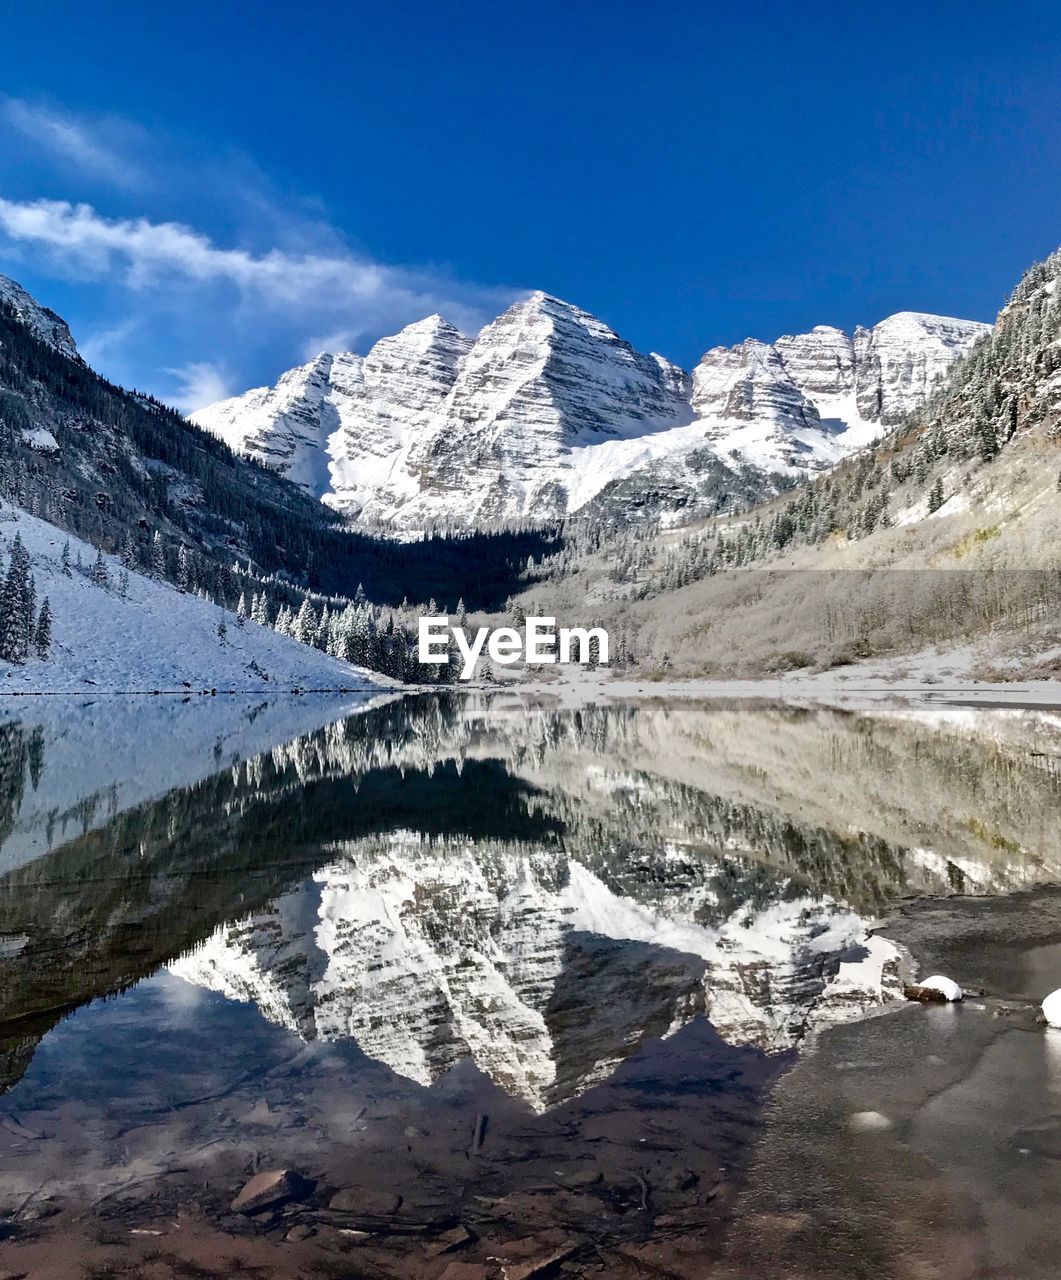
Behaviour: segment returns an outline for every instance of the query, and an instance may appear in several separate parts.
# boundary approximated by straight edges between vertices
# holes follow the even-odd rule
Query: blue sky
[[[1035,3],[758,3],[360,3],[296,5],[192,3],[136,10],[123,2],[61,7],[30,1],[5,12],[5,62],[0,105],[0,268],[65,315],[91,362],[111,377],[189,406],[267,380],[326,345],[363,350],[377,337],[435,310],[473,329],[528,289],[543,288],[592,310],[642,350],[657,350],[689,367],[706,347],[832,323],[849,328],[906,308],[990,319],[1025,266],[1061,243],[1061,39],[1054,5]]]

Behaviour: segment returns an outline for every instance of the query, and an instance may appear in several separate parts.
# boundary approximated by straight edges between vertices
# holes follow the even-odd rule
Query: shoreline
[[[903,1273],[969,1280],[989,1273],[1047,1280],[1055,1274],[1061,1229],[1051,1208],[1061,1193],[1061,1126],[1053,1101],[1061,1033],[1038,1023],[1038,1003],[1061,979],[1061,885],[1047,885],[998,895],[958,895],[900,900],[872,933],[892,941],[921,973],[937,971],[953,977],[967,989],[964,1001],[952,1005],[895,1001],[822,1031],[811,1048],[778,1083],[717,1273],[723,1280],[752,1280],[782,1271],[794,1280],[853,1274],[849,1269],[881,1257],[903,1261]]]

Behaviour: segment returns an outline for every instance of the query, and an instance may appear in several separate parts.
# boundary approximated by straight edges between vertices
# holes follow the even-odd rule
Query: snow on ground
[[[822,672],[742,679],[658,679],[611,675],[607,669],[570,666],[557,670],[555,677],[528,679],[526,672],[509,668],[494,672],[495,683],[476,681],[458,686],[464,691],[493,688],[512,693],[535,693],[555,697],[560,705],[574,707],[597,701],[648,698],[661,699],[757,699],[853,707],[889,704],[895,707],[912,706],[921,714],[934,714],[951,719],[974,706],[1050,709],[1061,708],[1061,680],[986,681],[973,678],[972,671],[978,655],[974,648],[966,646],[901,656],[870,659]]]
[[[58,442],[52,433],[43,427],[38,426],[30,429],[23,430],[21,434],[23,443],[40,452],[47,453],[56,453],[59,449]]]
[[[104,590],[86,576],[96,557],[96,549],[46,522],[5,504],[0,509],[0,547],[6,556],[17,533],[30,553],[39,601],[49,598],[53,617],[53,648],[45,661],[32,657],[23,667],[0,662],[0,694],[82,692],[92,688],[114,692],[145,692],[194,690],[347,689],[383,688],[392,682],[248,621],[240,628],[235,615],[199,597],[138,574],[129,574],[127,598],[122,600],[118,585],[122,567],[115,557],[105,556],[111,586]],[[80,555],[85,572],[62,573],[61,554],[68,540],[75,565]],[[220,639],[217,626],[224,619],[228,637]]]
[[[636,436],[576,445],[561,463],[559,478],[568,491],[568,511],[575,512],[587,504],[611,481],[622,478],[651,463],[663,459],[679,464],[686,454],[707,447],[727,466],[750,464],[768,471],[799,477],[818,467],[835,465],[855,451],[880,438],[882,425],[863,421],[857,414],[853,396],[822,400],[831,417],[823,417],[822,429],[788,428],[782,432],[773,418],[750,422],[717,418],[700,418],[689,423]],[[793,441],[798,448],[793,462]]]

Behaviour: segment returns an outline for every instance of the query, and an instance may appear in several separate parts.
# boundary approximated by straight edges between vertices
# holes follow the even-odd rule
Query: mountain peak
[[[728,467],[734,456],[762,470],[802,474],[831,465],[879,436],[885,425],[923,401],[951,361],[971,347],[981,325],[904,312],[851,336],[828,324],[769,343],[753,338],[708,352],[692,377],[659,355],[643,355],[594,315],[539,288],[518,300],[471,339],[434,313],[381,340],[345,373],[338,355],[331,369],[299,390],[288,376],[241,408],[238,422],[225,423],[227,439],[246,432],[242,449],[280,466],[345,515],[413,529],[444,522],[465,527],[512,519],[556,517],[581,508],[609,483],[654,463],[693,452],[699,460],[681,482],[696,485],[705,445]]]
[[[509,313],[524,314],[543,314],[548,316],[579,320],[591,320],[597,324],[602,324],[596,317],[576,305],[541,290],[535,290],[523,299],[518,301],[509,309]]]
[[[57,313],[39,303],[18,282],[0,274],[0,302],[12,309],[18,320],[40,340],[69,358],[80,359],[79,354],[67,324]]]
[[[439,313],[434,313],[424,318],[410,323],[402,328],[396,336],[445,333],[460,334],[460,331]]]
[[[989,331],[992,325],[981,322],[915,311],[900,311],[886,317],[873,327],[872,332],[876,333],[893,331],[900,332],[938,334],[974,334],[978,336]]]

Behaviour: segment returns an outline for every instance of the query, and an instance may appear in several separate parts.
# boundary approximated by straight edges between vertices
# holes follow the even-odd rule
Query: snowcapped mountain
[[[556,848],[432,841],[402,831],[372,844],[359,844],[262,912],[221,928],[201,946],[169,967],[179,976],[233,998],[255,1002],[264,1015],[307,1040],[355,1039],[364,1052],[425,1087],[469,1056],[496,1083],[540,1112],[575,1096],[602,1079],[651,1035],[667,1035],[702,1011],[730,1041],[778,1051],[799,1042],[812,1024],[873,1004],[894,990],[894,979],[882,970],[894,956],[887,943],[861,948],[866,922],[835,902],[794,894],[752,913],[745,904],[715,926],[698,923],[706,904],[719,905],[708,886],[716,866],[705,859],[690,885],[686,853],[655,868],[665,898],[639,902]],[[570,985],[610,978],[615,989],[595,991],[576,1027],[563,1013]],[[610,956],[601,978],[589,957],[602,946]]]
[[[621,483],[622,503],[638,507],[638,489],[670,488],[672,506],[688,505],[705,489],[747,490],[749,466],[755,469],[758,489],[768,491],[770,473],[800,474],[830,466],[924,401],[951,362],[967,351],[988,325],[904,312],[850,335],[826,326],[768,344],[753,340],[708,351],[691,376],[658,355],[642,355],[590,313],[538,291],[509,309],[472,340],[435,315],[379,342],[366,356],[324,355],[284,375],[274,387],[257,389],[198,411],[192,418],[239,451],[270,463],[349,518],[412,530],[438,524],[465,526],[524,518],[547,518],[578,510]]]
[[[885,429],[922,404],[940,384],[949,365],[968,350],[991,327],[981,323],[907,312],[894,314],[870,329],[859,326],[852,337],[831,326],[817,326],[808,334],[783,336],[770,345],[750,340],[731,348],[717,348],[707,352],[694,372],[692,402],[711,439],[721,451],[737,452],[743,459],[771,471],[821,470],[879,437]]]
[[[75,343],[66,322],[55,312],[37,302],[20,284],[0,274],[0,304],[10,308],[19,322],[31,331],[33,335],[64,355],[74,359],[80,359]]]
[[[273,467],[310,492],[317,492],[328,483],[327,459],[323,445],[334,423],[332,375],[340,387],[345,384],[344,374],[349,371],[355,381],[360,378],[361,358],[355,355],[320,355],[306,364],[287,371],[273,388],[255,388],[236,398],[219,402],[193,419],[222,439],[236,452]]]
[[[577,487],[577,475],[594,464],[589,450],[602,440],[630,440],[692,420],[688,375],[661,357],[643,356],[590,314],[540,292],[514,305],[472,340],[435,315],[378,342],[365,358],[325,355],[283,376],[274,388],[261,388],[197,411],[192,420],[222,437],[236,450],[274,465],[346,515],[411,528],[444,519],[458,524],[554,515],[568,508],[568,492]],[[330,476],[324,484],[319,467],[325,451],[330,457]]]
[[[437,315],[406,327],[399,334],[380,340],[364,358],[352,353],[322,354],[284,374],[274,387],[261,387],[193,413],[192,420],[221,438],[235,451],[275,468],[315,495],[342,494],[342,506],[358,509],[390,484],[398,485],[393,501],[399,500],[403,457],[441,407],[455,379],[459,360],[473,343]]]

